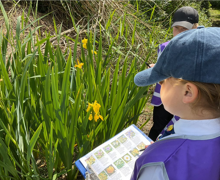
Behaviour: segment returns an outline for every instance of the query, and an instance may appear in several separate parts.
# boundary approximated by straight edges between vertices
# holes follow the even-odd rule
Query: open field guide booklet
[[[134,125],[132,125],[127,128],[93,150],[75,162],[77,167],[85,178],[87,177],[88,180],[126,180],[130,179],[134,167],[135,161],[143,152],[139,150],[144,149],[146,145],[149,145],[152,140],[142,132],[139,128]]]

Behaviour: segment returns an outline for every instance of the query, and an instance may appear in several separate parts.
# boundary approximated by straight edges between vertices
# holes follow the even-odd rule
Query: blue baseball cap
[[[194,29],[182,32],[173,38],[166,47],[163,51],[154,67],[146,70],[142,71],[135,75],[134,81],[137,86],[147,86],[158,82],[170,77],[179,78],[186,80],[200,82],[205,83],[209,83],[220,84],[220,28],[215,27],[206,28]]]

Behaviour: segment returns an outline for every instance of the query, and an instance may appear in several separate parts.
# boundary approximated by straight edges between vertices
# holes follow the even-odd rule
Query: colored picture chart
[[[134,167],[135,161],[143,152],[138,151],[142,149],[147,145],[149,145],[151,140],[139,129],[136,126],[132,125],[127,128],[121,132],[92,151],[83,157],[78,160],[82,163],[84,167],[89,167],[96,175],[100,180],[126,180],[130,179]]]

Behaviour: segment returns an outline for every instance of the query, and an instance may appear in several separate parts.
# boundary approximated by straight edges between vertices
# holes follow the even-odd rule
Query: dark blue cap
[[[192,29],[194,24],[199,22],[199,16],[197,11],[193,8],[189,6],[184,6],[186,7],[182,7],[177,10],[174,14],[173,18],[173,22],[172,27],[179,26],[180,26],[184,27],[188,29]]]
[[[194,29],[183,32],[174,37],[166,47],[160,56],[157,62],[154,67],[140,72],[135,76],[134,81],[137,86],[145,86],[153,84],[163,80],[170,77],[179,78],[186,80],[200,82],[205,83],[209,83],[220,84],[220,28],[215,27],[206,28]]]

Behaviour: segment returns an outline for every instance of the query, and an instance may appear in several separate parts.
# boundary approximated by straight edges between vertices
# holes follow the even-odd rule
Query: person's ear
[[[192,83],[186,83],[184,86],[184,90],[183,103],[187,104],[188,103],[193,103],[196,99],[198,96],[198,90],[197,86]]]

